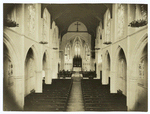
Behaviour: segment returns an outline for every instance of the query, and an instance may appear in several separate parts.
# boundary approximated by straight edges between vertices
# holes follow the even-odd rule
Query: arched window
[[[99,31],[100,39],[102,39],[102,22],[100,22],[100,27]]]
[[[117,30],[118,38],[122,37],[124,34],[125,20],[125,5],[121,4],[117,4]]]
[[[7,86],[12,86],[13,82],[12,81],[14,80],[11,79],[13,75],[13,63],[12,63],[9,51],[6,45],[4,43],[4,47],[3,50],[4,48],[3,52],[4,56],[3,57],[3,68],[4,72],[3,70],[4,74],[4,85]]]
[[[124,59],[121,59],[120,62],[120,78],[121,76],[124,80],[125,79],[126,73],[126,63]]]
[[[146,45],[141,55],[141,57],[139,63],[139,83],[144,84],[142,85],[146,87],[147,85],[147,74],[148,76],[147,72],[148,74],[147,70],[148,71],[147,67],[148,69],[147,65],[148,67],[147,62],[148,64],[147,51],[147,47]]]
[[[111,21],[110,14],[110,10],[108,9],[106,13],[105,22],[105,41],[103,42],[107,43],[110,43],[111,41]]]
[[[43,15],[43,37],[42,41],[47,41],[47,34],[48,30],[47,32],[48,29],[48,25],[47,27],[48,23],[47,24],[48,19],[46,10],[45,8]]]
[[[148,20],[148,13],[147,8],[147,4],[143,4],[141,5],[140,6],[140,10],[142,19],[144,20]]]
[[[67,45],[65,49],[65,59],[66,61],[70,60],[71,56],[71,46],[69,45]]]
[[[53,33],[52,44],[53,42],[53,47],[57,47],[57,43],[56,34],[56,28],[55,28]]]
[[[30,4],[29,6],[28,4],[27,10],[28,8],[27,13],[28,13],[27,20],[27,24],[29,32],[29,35],[33,35],[35,31],[35,26],[36,12],[36,8],[35,4]]]
[[[88,61],[90,56],[90,52],[88,47],[89,46],[85,45],[85,60]]]
[[[16,7],[15,5],[13,9],[11,9],[10,13],[7,14],[7,19],[10,20],[15,21],[15,23],[17,18],[15,17],[17,17],[16,13],[17,15],[16,11]]]
[[[110,11],[108,10],[107,18],[106,29],[106,41],[109,42],[110,40]]]
[[[80,54],[81,49],[80,51],[80,45],[78,41],[77,42],[75,46],[75,55],[80,55],[81,53]]]
[[[97,35],[96,38],[97,36],[95,44],[98,45],[99,44],[100,36],[100,27],[97,31]]]

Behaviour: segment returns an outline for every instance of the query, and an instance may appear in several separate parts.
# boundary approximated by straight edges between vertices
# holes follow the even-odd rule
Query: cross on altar
[[[78,31],[78,25],[82,25],[77,22],[78,23],[74,25],[77,25],[77,33]]]

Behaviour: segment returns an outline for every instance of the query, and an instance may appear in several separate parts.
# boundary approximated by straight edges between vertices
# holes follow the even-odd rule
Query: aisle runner
[[[73,78],[73,83],[71,92],[70,97],[68,102],[67,111],[84,111],[84,105],[82,96],[81,85],[81,77],[73,77],[72,80]]]

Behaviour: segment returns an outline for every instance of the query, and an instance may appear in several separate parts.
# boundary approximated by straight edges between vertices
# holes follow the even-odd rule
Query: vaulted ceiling
[[[62,37],[65,33],[66,33],[69,26],[69,25],[75,21],[79,21],[83,23],[84,23],[88,30],[88,32],[93,36],[91,37],[95,37],[96,33],[96,29],[99,24],[100,21],[103,21],[103,16],[105,12],[107,9],[108,7],[112,12],[112,5],[110,4],[42,4],[42,13],[45,7],[46,7],[51,15],[52,17],[52,21],[55,21],[58,27],[59,27],[59,31]]]
[[[75,21],[81,21],[87,27],[88,31],[92,36],[93,37],[95,37],[96,33],[96,29],[99,24],[100,21],[103,21],[103,17],[105,12],[106,12],[107,8],[111,9],[110,10],[111,13],[112,11],[112,4],[41,4],[41,13],[43,13],[44,8],[47,8],[49,12],[51,15],[51,24],[54,20],[55,21],[57,26],[58,26],[60,35],[62,36],[66,33],[69,26],[69,25]],[[9,4],[4,4],[4,18],[8,11],[11,10],[14,6],[14,4],[13,4],[7,3]],[[41,18],[42,16],[44,14],[41,14]]]
[[[51,24],[54,20],[59,29],[60,36],[62,37],[67,32],[69,25],[76,21],[79,21],[83,23],[87,28],[89,35],[90,33],[92,38],[91,41],[91,48],[94,49],[95,43],[96,33],[96,29],[98,26],[100,21],[104,22],[103,21],[103,17],[107,9],[108,8],[109,8],[111,13],[111,18],[112,16],[112,4],[49,4],[43,3],[45,4],[41,4],[41,18],[43,15],[43,11],[46,7],[51,15]],[[5,4],[4,7],[4,18],[8,12],[14,7],[14,4]]]

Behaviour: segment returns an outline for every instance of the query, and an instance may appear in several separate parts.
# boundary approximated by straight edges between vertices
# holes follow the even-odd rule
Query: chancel
[[[148,4],[92,4],[50,4],[46,3],[22,4],[18,4],[4,3],[3,30],[3,110],[6,111],[144,111],[144,112],[148,111],[148,24]]]

